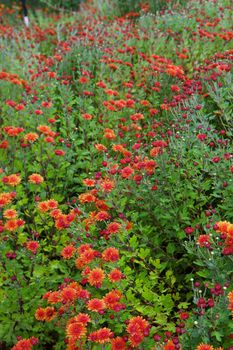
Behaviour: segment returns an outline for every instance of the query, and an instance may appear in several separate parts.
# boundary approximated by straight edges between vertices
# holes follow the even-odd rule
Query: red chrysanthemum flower
[[[210,236],[208,235],[201,235],[198,237],[197,244],[201,247],[209,247],[210,245]]]
[[[74,246],[70,245],[69,245],[64,248],[63,249],[61,253],[61,256],[65,259],[71,259],[73,256],[76,250],[76,248]]]
[[[128,167],[124,167],[121,171],[121,173],[122,177],[127,179],[132,175],[134,171],[131,167],[127,166]]]
[[[122,279],[123,275],[119,269],[117,268],[113,270],[109,273],[108,278],[112,283],[114,283],[120,281]]]
[[[36,241],[28,241],[26,244],[26,248],[30,251],[35,254],[40,246],[40,244]]]

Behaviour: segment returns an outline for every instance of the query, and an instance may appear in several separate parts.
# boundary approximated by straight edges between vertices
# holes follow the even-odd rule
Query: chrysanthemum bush
[[[0,202],[1,260],[0,347],[8,350],[19,340],[13,349],[165,349],[231,349],[232,335],[232,173],[232,132],[231,128],[232,98],[230,91],[232,77],[231,20],[229,1],[205,2],[191,2],[183,9],[174,7],[156,16],[150,15],[148,4],[143,5],[139,20],[131,20],[129,16],[108,21],[89,3],[82,4],[82,12],[73,18],[61,13],[51,14],[48,22],[26,29],[14,29],[8,25],[6,16],[1,27],[1,59]],[[3,14],[10,11],[1,8]]]

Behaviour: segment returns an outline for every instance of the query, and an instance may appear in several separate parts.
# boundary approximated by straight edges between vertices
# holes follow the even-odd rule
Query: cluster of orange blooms
[[[61,210],[58,207],[58,203],[57,201],[53,199],[48,199],[50,200],[43,201],[38,203],[38,208],[40,212],[46,213],[48,212],[50,216],[54,219],[55,223],[55,227],[59,230],[66,228],[68,228],[70,225],[80,213],[79,210],[73,209],[67,214],[63,214]]]
[[[31,350],[33,346],[37,344],[38,343],[38,339],[34,337],[32,337],[28,339],[20,339],[11,350]]]
[[[17,229],[21,227],[25,224],[24,220],[17,218],[18,215],[16,210],[14,209],[7,209],[3,211],[3,218],[7,219],[5,222],[5,224],[1,219],[0,222],[0,228],[1,232],[5,230],[8,231],[13,232],[17,230]]]
[[[127,339],[132,347],[136,347],[143,341],[144,337],[149,335],[149,324],[146,320],[139,316],[131,318],[127,323],[126,331],[128,336],[125,338],[119,336],[115,337],[111,329],[104,327],[88,333],[88,323],[91,324],[96,313],[102,315],[108,310],[119,312],[125,309],[125,305],[121,303],[122,293],[116,289],[112,289],[106,293],[101,299],[92,296],[89,291],[76,282],[65,283],[56,291],[47,292],[42,298],[52,305],[44,308],[40,307],[36,310],[35,316],[37,320],[44,321],[50,321],[57,317],[61,317],[68,312],[76,313],[75,301],[79,300],[79,308],[80,312],[68,320],[66,324],[67,350],[73,350],[77,348],[83,349],[84,344],[88,341],[101,344],[110,343],[112,350],[127,349]],[[77,251],[78,257],[75,262],[78,268],[83,270],[81,274],[85,278],[80,282],[83,284],[88,284],[92,287],[99,289],[104,281],[106,273],[102,267],[105,266],[108,270],[108,263],[113,263],[119,260],[119,252],[117,248],[110,247],[101,252],[93,249],[91,245],[87,244],[83,244],[76,249],[73,245],[66,246],[61,253],[62,257],[66,259],[71,259]],[[113,271],[117,271],[122,275],[119,269],[112,269],[109,275],[109,282],[117,282],[120,278],[113,278]],[[91,269],[88,265],[95,261],[95,267],[99,258],[99,265],[102,266]],[[85,312],[85,308],[90,314]],[[83,302],[82,307],[80,302]]]
[[[24,131],[24,128],[20,127],[11,126],[7,126],[3,128],[4,132],[6,132],[7,135],[11,137],[14,137],[18,135]]]
[[[229,310],[231,311],[232,317],[233,319],[233,290],[228,294],[229,306]]]
[[[224,247],[222,253],[222,254],[227,255],[233,255],[233,224],[230,223],[226,221],[220,221],[215,225],[217,225],[216,232],[220,233],[221,234],[221,238],[224,239]]]
[[[12,175],[4,176],[2,179],[2,181],[3,183],[12,187],[14,187],[20,184],[22,180],[19,174],[10,174]],[[35,184],[39,184],[43,182],[44,181],[43,177],[39,174],[34,173],[30,175],[28,179],[29,182]]]
[[[17,74],[13,74],[5,72],[6,71],[1,71],[0,74],[0,80],[3,80],[8,81],[16,85],[26,86],[25,85],[27,84],[26,81],[20,78],[19,77]]]
[[[196,349],[194,350],[225,350],[221,347],[215,348],[211,345],[207,344],[203,344],[203,343],[199,345],[198,345]]]
[[[13,187],[17,186],[19,183],[20,185],[21,179],[20,175],[16,174],[12,174],[8,176],[4,176],[2,179],[2,181],[3,183]]]
[[[9,192],[11,193],[4,192],[2,193],[0,193],[0,208],[1,208],[11,203],[13,199],[14,199],[16,194],[14,193],[16,192]]]

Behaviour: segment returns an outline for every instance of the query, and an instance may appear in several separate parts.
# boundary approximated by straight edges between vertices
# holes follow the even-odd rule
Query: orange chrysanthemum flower
[[[46,313],[45,314],[45,309],[40,307],[36,310],[35,314],[35,318],[39,321],[45,321]]]
[[[38,132],[39,131],[45,135],[51,136],[52,133],[53,135],[53,133],[50,127],[46,125],[39,125],[37,128]]]
[[[123,338],[119,337],[115,337],[117,338],[111,340],[111,342],[112,350],[126,350],[126,343]]]
[[[15,346],[13,346],[12,350],[31,350],[33,346],[37,344],[38,343],[38,339],[34,337],[32,337],[28,339],[23,339],[19,340]]]
[[[79,195],[78,199],[79,198],[80,203],[84,204],[85,203],[90,203],[95,202],[96,198],[92,193],[88,192],[86,193],[84,193],[80,195]]]
[[[108,128],[107,128],[105,129],[104,130],[104,137],[107,139],[112,140],[116,138],[116,136],[113,130]]]
[[[77,249],[79,255],[80,253],[80,255],[84,253],[86,251],[92,249],[91,245],[89,244],[84,244],[80,245]]]
[[[39,137],[37,133],[29,133],[24,136],[24,140],[31,142],[35,142],[38,138]]]
[[[119,250],[115,248],[111,247],[107,248],[107,249],[103,251],[102,255],[102,259],[105,261],[112,262],[118,261],[120,257],[119,254]]]
[[[125,149],[123,145],[119,144],[114,144],[112,147],[112,149],[113,151],[123,153],[121,152],[125,151]]]
[[[103,300],[105,303],[107,308],[113,310],[114,310],[115,305],[119,304],[119,302],[122,297],[122,295],[120,291],[116,290],[113,290],[109,292],[104,296]]]
[[[131,318],[127,327],[127,332],[130,334],[137,333],[138,331],[143,332],[149,325],[147,321],[140,316],[135,317]]]
[[[37,174],[35,173],[29,176],[29,182],[35,184],[39,184],[43,183],[44,179],[40,174]]]
[[[232,291],[228,293],[228,298],[230,303],[233,303],[233,291]]]
[[[110,179],[104,179],[106,180],[102,180],[100,183],[100,187],[105,193],[109,193],[110,192],[114,189],[115,185],[114,181],[108,180]]]
[[[14,231],[18,228],[18,224],[16,219],[10,219],[5,223],[4,228],[4,229],[12,232]]]
[[[105,302],[101,299],[96,298],[89,300],[87,303],[87,309],[90,311],[98,312],[103,311],[106,307]]]
[[[70,303],[74,302],[77,298],[77,291],[73,288],[69,287],[67,287],[63,289],[60,294],[61,299],[63,303]]]
[[[140,332],[136,332],[132,334],[131,334],[129,338],[129,341],[132,347],[136,347],[143,341],[144,337],[144,335]]]
[[[0,194],[0,208],[1,208],[10,203],[14,197],[12,194],[14,192],[10,193],[8,193],[4,192]]]
[[[3,212],[3,217],[4,217],[8,219],[13,219],[17,217],[17,211],[14,209],[8,209]]]
[[[94,286],[98,288],[100,287],[103,281],[105,276],[104,271],[100,268],[94,268],[93,271],[92,269],[88,275],[88,281],[92,287],[93,286]]]
[[[165,346],[164,345],[164,350],[175,350],[175,345],[172,340],[169,340]]]
[[[82,290],[82,288],[79,283],[78,283],[75,281],[74,281],[70,283],[66,286],[74,289],[77,291],[75,292],[77,292],[81,290]]]
[[[51,209],[50,215],[51,217],[56,219],[60,216],[62,215],[62,211],[59,209],[53,209],[52,211]]]
[[[93,260],[96,256],[96,251],[92,249],[89,249],[84,252],[76,259],[75,264],[78,269],[82,269],[83,268]]]
[[[108,223],[107,230],[109,233],[109,234],[113,234],[118,233],[121,227],[121,225],[119,223],[115,222],[111,222],[109,225]]]
[[[87,178],[83,180],[84,185],[88,187],[92,187],[95,186],[95,180]]]
[[[155,157],[161,153],[161,147],[153,147],[150,151],[150,155],[151,157]]]
[[[46,307],[45,310],[45,321],[49,322],[50,321],[56,316],[56,312],[54,308],[52,307]]]
[[[106,211],[110,209],[109,208],[105,202],[104,200],[97,200],[95,203],[97,209],[100,210]]]
[[[47,203],[49,210],[52,210],[57,209],[58,205],[58,202],[57,201],[53,199],[49,199],[48,201],[47,199]]]
[[[199,345],[198,346],[196,349],[197,350],[214,350],[213,346],[207,344],[203,344],[203,343]]]
[[[88,314],[80,313],[73,318],[74,321],[82,324],[86,326],[90,321],[91,323],[91,319],[89,315]]]
[[[49,209],[47,201],[43,201],[43,202],[38,203],[38,208],[41,212],[45,212],[49,211]]]
[[[61,256],[65,259],[71,259],[73,256],[76,250],[76,248],[74,246],[70,245],[69,245],[64,248],[63,249],[61,253]]]
[[[218,223],[217,221],[218,230],[217,228],[216,232],[225,233],[227,232],[227,228],[229,224],[229,222],[225,221],[219,221]]]
[[[89,339],[91,341],[102,344],[109,342],[110,342],[113,335],[112,331],[108,328],[104,327],[105,328],[102,328],[89,334],[88,340]]]
[[[100,151],[104,152],[108,150],[107,149],[104,145],[100,144],[95,144],[95,148],[99,151]]]
[[[87,330],[85,326],[82,323],[76,322],[69,324],[66,329],[66,334],[67,332],[68,337],[73,338],[75,340],[76,340],[80,339],[86,335]]]
[[[102,211],[98,212],[95,216],[95,220],[98,221],[104,221],[109,219],[110,218],[110,214],[106,211]]]
[[[9,144],[7,140],[2,140],[0,143],[0,149],[7,149],[9,146]]]
[[[53,304],[60,303],[61,301],[60,292],[56,291],[52,292],[51,292],[48,298],[47,297],[48,303]]]

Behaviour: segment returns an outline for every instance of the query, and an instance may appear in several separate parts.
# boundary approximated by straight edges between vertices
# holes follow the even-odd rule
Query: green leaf
[[[138,245],[137,236],[135,235],[132,237],[131,237],[129,241],[130,245],[131,248],[136,249]]]
[[[211,336],[215,337],[217,341],[221,342],[220,341],[222,340],[223,334],[219,333],[221,332],[215,331],[211,333]]]

